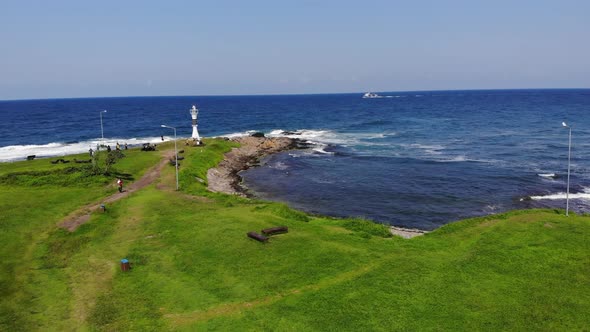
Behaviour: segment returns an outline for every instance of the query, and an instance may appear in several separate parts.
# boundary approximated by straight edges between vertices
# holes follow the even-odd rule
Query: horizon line
[[[237,97],[260,96],[295,96],[318,95],[338,95],[363,94],[368,91],[364,91],[362,92],[337,92],[315,93],[264,93],[242,94],[217,94],[195,95],[151,95],[119,96],[95,96],[73,97],[59,97],[41,98],[7,99],[0,99],[0,102],[11,101],[25,101],[48,100],[64,100],[87,99],[133,98],[159,98],[182,97]],[[473,89],[446,89],[424,90],[403,90],[381,91],[371,90],[371,92],[384,93],[434,92],[448,92],[471,91],[523,91],[546,90],[590,90],[590,87],[571,87],[569,88],[503,88]]]

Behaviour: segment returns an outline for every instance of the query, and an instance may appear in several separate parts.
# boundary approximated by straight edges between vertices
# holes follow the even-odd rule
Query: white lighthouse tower
[[[193,129],[192,134],[192,138],[195,142],[197,146],[201,144],[201,140],[198,131],[198,126],[197,122],[198,110],[194,104],[191,109],[190,112],[192,119],[192,125]]]

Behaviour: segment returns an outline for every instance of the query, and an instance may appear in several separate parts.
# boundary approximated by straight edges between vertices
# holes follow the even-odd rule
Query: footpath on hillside
[[[168,151],[163,154],[162,160],[156,165],[151,168],[138,180],[132,183],[122,192],[117,192],[103,199],[98,203],[92,203],[81,208],[71,213],[58,223],[59,227],[66,229],[71,232],[75,231],[79,226],[87,222],[90,218],[92,212],[98,210],[103,204],[112,203],[126,197],[130,194],[151,184],[159,177],[162,170],[167,164],[169,159],[174,156],[174,151]]]

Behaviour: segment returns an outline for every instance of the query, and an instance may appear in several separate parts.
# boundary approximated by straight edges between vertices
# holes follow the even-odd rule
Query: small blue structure
[[[124,271],[129,271],[130,269],[130,264],[128,260],[128,259],[123,258],[125,259],[122,259],[121,262],[121,270]]]

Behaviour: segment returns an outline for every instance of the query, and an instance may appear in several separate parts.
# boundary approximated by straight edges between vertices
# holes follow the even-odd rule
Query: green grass
[[[197,195],[222,198],[220,195],[213,194],[207,191],[207,171],[221,162],[225,153],[230,151],[230,149],[239,145],[235,142],[216,139],[204,139],[204,146],[192,147],[187,147],[179,148],[185,150],[184,156],[186,160],[180,161],[179,183],[184,192]],[[183,165],[189,165],[189,167],[183,167]]]
[[[51,328],[54,321],[61,321],[64,314],[61,310],[68,305],[71,295],[70,285],[64,272],[64,268],[69,266],[68,255],[64,250],[71,248],[75,249],[80,239],[61,245],[51,238],[57,234],[67,237],[62,230],[57,229],[56,224],[68,214],[78,208],[113,193],[114,178],[102,176],[90,177],[77,170],[68,173],[69,168],[80,168],[84,166],[69,164],[51,164],[47,158],[37,160],[0,164],[0,244],[0,325],[0,330],[25,330]],[[131,178],[138,178],[161,157],[158,153],[147,153],[136,150],[128,150],[127,157],[116,164],[116,168]],[[105,183],[112,185],[105,188]],[[44,250],[50,250],[45,253],[40,253]]]
[[[0,163],[0,185],[11,186],[26,186],[30,187],[45,186],[74,187],[94,187],[98,188],[107,184],[117,177],[121,177],[128,181],[131,181],[140,177],[147,168],[147,166],[155,164],[161,157],[159,152],[143,152],[136,148],[123,151],[125,157],[117,161],[108,174],[102,174],[98,176],[93,175],[91,164],[77,164],[72,161],[76,158],[80,160],[89,159],[87,154],[63,157],[63,159],[71,161],[65,165],[64,163],[53,164],[49,161],[62,158],[52,158],[10,163]],[[102,151],[100,163],[104,165],[106,152]]]
[[[204,185],[194,177],[205,179],[207,169],[215,165],[233,145],[224,140],[208,140],[206,147],[184,147],[186,158],[181,164],[181,192],[173,192],[174,167],[167,167],[162,178],[164,186],[152,185],[111,205],[106,213],[95,213],[88,222],[72,233],[55,228],[56,222],[76,207],[104,196],[104,190],[90,191],[83,187],[25,186],[2,187],[0,194],[2,255],[0,314],[0,330],[47,330],[150,331],[173,330],[275,331],[516,330],[567,331],[587,329],[590,324],[590,219],[586,216],[565,217],[562,211],[542,210],[517,211],[452,223],[424,236],[408,240],[389,236],[385,227],[359,219],[337,219],[308,216],[283,204],[255,201],[207,193]],[[289,233],[273,236],[266,245],[246,238],[246,232],[279,225],[289,226]],[[146,159],[118,167],[136,175],[156,161]],[[130,272],[119,271],[120,258],[129,258],[133,267]],[[13,167],[13,172],[38,170]]]

